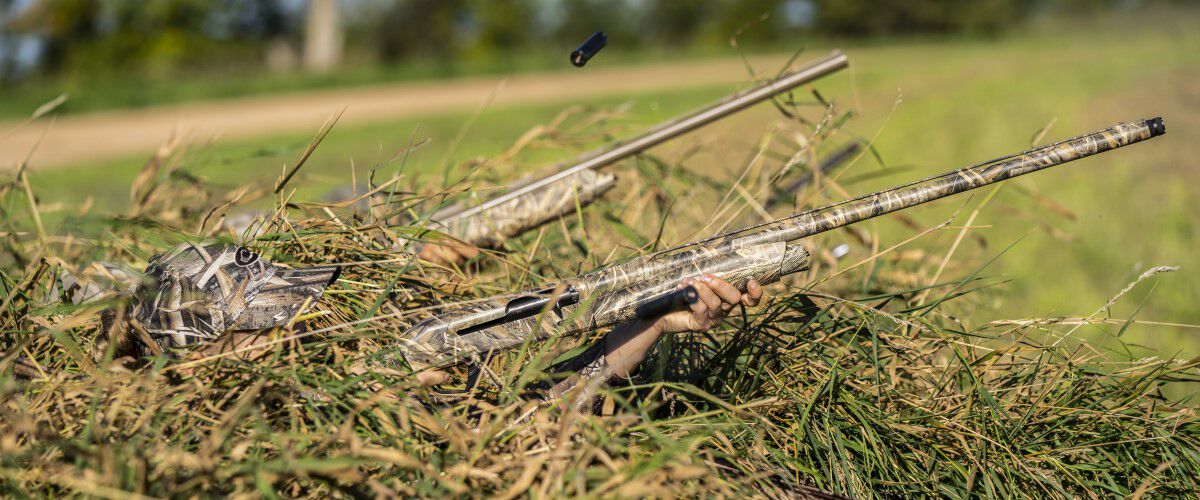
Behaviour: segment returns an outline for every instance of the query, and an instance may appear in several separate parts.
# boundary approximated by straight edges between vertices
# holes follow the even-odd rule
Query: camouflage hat
[[[228,331],[258,330],[282,325],[314,304],[326,287],[336,280],[340,272],[340,267],[332,266],[291,269],[272,264],[245,247],[226,245],[201,246],[193,244],[184,244],[152,259],[145,272],[147,278],[133,298],[131,315],[163,350],[211,340]]]

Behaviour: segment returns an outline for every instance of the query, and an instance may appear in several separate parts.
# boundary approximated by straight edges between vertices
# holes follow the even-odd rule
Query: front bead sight
[[[1146,124],[1150,131],[1150,137],[1156,137],[1165,134],[1165,124],[1160,116],[1155,118],[1147,119]]]

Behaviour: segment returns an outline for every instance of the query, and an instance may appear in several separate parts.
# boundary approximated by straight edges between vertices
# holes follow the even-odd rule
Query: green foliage
[[[472,5],[475,19],[478,24],[478,32],[475,43],[490,50],[509,50],[526,46],[533,34],[530,30],[531,20],[535,18],[536,10],[533,0],[513,0],[477,1]]]
[[[619,43],[621,47],[635,47],[642,42],[644,33],[640,29],[647,27],[637,22],[641,14],[631,2],[624,1],[586,0],[563,0],[561,6],[561,18],[553,31],[553,40],[573,49],[595,31],[604,31],[612,44]]]
[[[917,0],[902,2],[876,2],[856,0],[818,0],[818,26],[829,32],[847,35],[864,36],[927,32],[938,33],[995,33],[1009,28],[1027,17],[1034,2],[1030,0],[987,0],[964,2],[949,0]]]
[[[710,20],[711,13],[718,4],[718,0],[653,0],[648,3],[638,30],[645,33],[650,43],[676,47],[693,42]]]
[[[737,36],[740,43],[749,44],[778,40],[783,34],[784,29],[779,10],[783,0],[750,0],[735,2],[724,2],[713,10],[720,14],[714,16],[715,24],[715,34],[719,36],[724,35],[728,37]]]
[[[736,34],[742,46],[752,47],[806,39],[817,33],[856,37],[903,34],[993,34],[1005,31],[1036,15],[1070,18],[1128,7],[1114,0],[919,0],[880,3],[867,0],[651,0],[641,1],[563,0],[551,3],[529,0],[399,0],[380,2],[341,2],[351,60],[363,63],[432,60],[450,67],[456,59],[521,59],[527,51],[556,46],[555,52],[566,52],[594,31],[607,31],[615,49],[626,51],[724,45]],[[302,4],[280,0],[158,0],[144,3],[107,0],[44,0],[25,10],[13,24],[17,32],[36,34],[46,42],[41,74],[66,79],[95,80],[107,77],[138,78],[218,72],[248,72],[265,68],[269,53],[286,46],[298,52],[305,22]]]
[[[230,2],[213,3],[203,0],[167,0],[147,2],[96,1],[92,0],[47,0],[36,4],[24,19],[30,30],[44,35],[45,45],[44,67],[46,72],[62,74],[71,78],[90,78],[99,75],[119,74],[130,77],[160,76],[175,73],[184,68],[196,69],[217,64],[224,66],[257,63],[258,53],[253,47],[241,46],[234,40],[227,44],[210,36],[205,30],[217,10],[229,8]]]
[[[395,61],[399,59],[416,55],[435,58],[447,58],[452,56],[459,47],[459,42],[455,30],[455,25],[466,3],[461,0],[408,0],[396,3],[382,13],[373,27],[378,36],[377,41],[380,58],[384,61]]]

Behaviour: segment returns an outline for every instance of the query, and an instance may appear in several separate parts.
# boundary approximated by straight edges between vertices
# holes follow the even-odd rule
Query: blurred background
[[[975,2],[932,0],[889,2],[862,0],[159,0],[136,2],[115,0],[0,0],[0,89],[4,90],[3,116],[19,116],[61,92],[73,93],[63,110],[78,111],[359,83],[561,68],[564,54],[600,28],[614,40],[603,58],[617,63],[729,54],[731,37],[748,52],[790,51],[814,44],[875,42],[903,39],[993,39],[1034,24],[1078,23],[1090,19],[1138,15],[1151,10],[1166,11],[1193,3],[1182,0],[986,0]]]
[[[632,131],[704,104],[760,78],[838,47],[850,56],[852,68],[815,84],[824,97],[855,113],[844,134],[873,142],[875,151],[849,168],[885,174],[846,187],[858,194],[1027,148],[1042,131],[1049,141],[1156,114],[1164,117],[1169,132],[1164,138],[1016,182],[998,192],[972,224],[985,238],[957,251],[983,264],[995,286],[986,291],[986,307],[965,320],[977,324],[1034,317],[1088,316],[1151,265],[1179,265],[1183,269],[1140,286],[1101,316],[1142,321],[1115,333],[1157,355],[1200,355],[1200,267],[1195,262],[1200,204],[1196,196],[1200,93],[1200,4],[1179,0],[913,0],[890,2],[859,0],[148,0],[0,0],[0,169],[23,164],[48,224],[67,224],[80,207],[118,211],[142,163],[173,136],[188,144],[188,174],[231,186],[272,180],[299,155],[329,116],[344,111],[339,123],[302,171],[301,194],[315,197],[416,143],[429,144],[405,155],[407,169],[443,183],[440,170],[470,158],[495,156],[531,128],[572,105],[623,109],[618,121]],[[716,177],[737,178],[778,112],[763,105],[654,152]],[[959,210],[964,218],[988,197],[977,196],[909,213],[928,226]],[[610,44],[582,69],[570,67],[567,55],[595,30],[607,33]],[[917,245],[933,259],[953,246],[955,231],[946,231]],[[863,224],[894,242],[912,233],[892,221]],[[528,170],[579,152],[537,151]],[[521,172],[500,172],[496,178],[512,179]]]

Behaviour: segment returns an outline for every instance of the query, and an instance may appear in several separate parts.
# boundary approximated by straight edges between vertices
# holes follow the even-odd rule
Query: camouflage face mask
[[[259,330],[283,325],[316,303],[326,287],[337,279],[341,268],[331,266],[291,269],[272,264],[245,247],[221,245],[202,246],[185,244],[152,259],[146,270],[146,280],[135,295],[131,305],[131,314],[163,350],[192,344],[213,339],[228,331]]]

